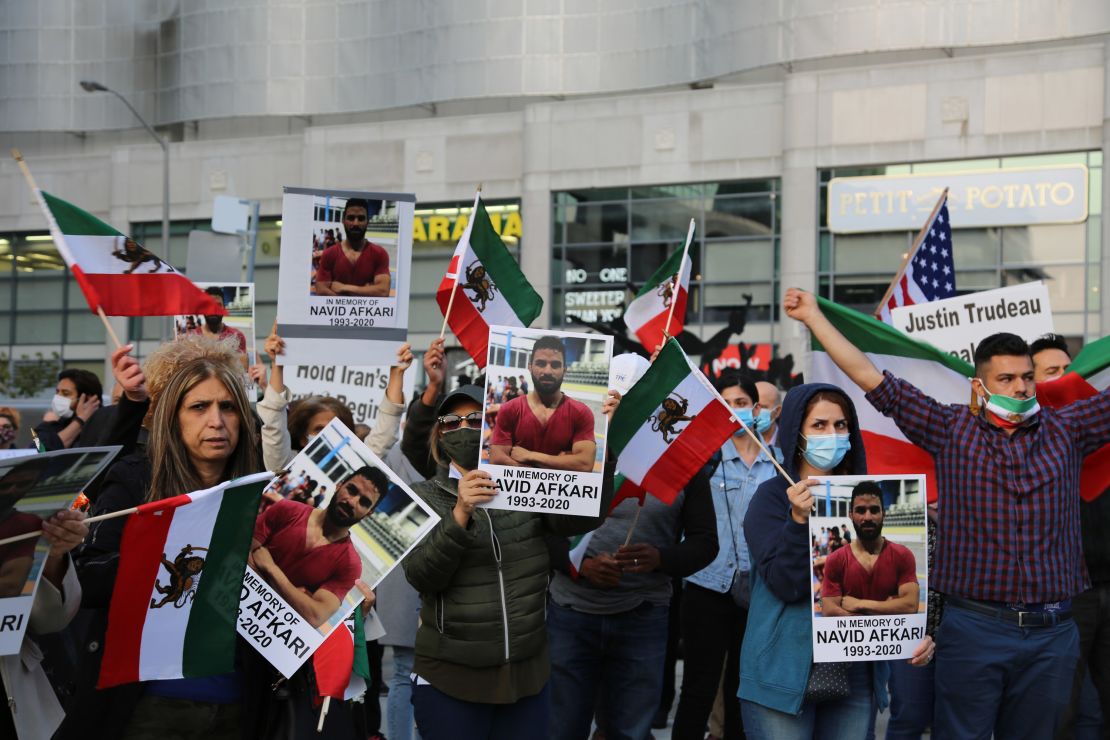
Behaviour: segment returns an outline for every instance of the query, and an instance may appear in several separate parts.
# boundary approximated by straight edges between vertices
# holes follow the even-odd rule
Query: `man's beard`
[[[862,542],[874,542],[881,536],[882,524],[878,523],[857,524],[853,522],[853,527],[856,533],[858,539]]]
[[[345,528],[350,527],[356,524],[360,521],[360,517],[355,516],[353,511],[348,505],[340,503],[338,497],[333,497],[329,503],[325,511],[328,521],[336,526]]]
[[[206,315],[204,318],[207,328],[212,332],[218,332],[222,327],[223,317],[219,315],[210,316]]]
[[[562,380],[552,375],[540,375],[532,374],[533,386],[537,393],[543,395],[550,395],[559,391]]]
[[[347,240],[349,245],[353,247],[360,247],[363,245],[365,237],[365,229],[349,228],[346,231]]]

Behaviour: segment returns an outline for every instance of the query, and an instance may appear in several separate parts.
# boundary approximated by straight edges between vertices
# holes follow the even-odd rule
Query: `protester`
[[[83,430],[92,417],[100,408],[103,389],[99,377],[87,370],[71,368],[60,372],[54,397],[42,423],[35,427],[35,432],[46,451],[83,446],[77,442]]]
[[[69,553],[83,541],[88,532],[83,511],[61,510],[46,520],[38,522],[48,549],[41,576],[28,619],[28,627],[18,653],[0,657],[0,688],[3,692],[0,702],[7,705],[7,711],[0,711],[0,738],[23,738],[28,740],[51,737],[63,720],[64,713],[42,664],[42,655],[33,637],[59,632],[67,626],[76,614],[81,602],[81,588]],[[37,540],[31,539],[32,547]]]
[[[549,567],[544,531],[568,536],[597,527],[603,518],[573,517],[479,508],[495,496],[494,484],[487,472],[478,470],[482,389],[472,385],[455,390],[439,403],[429,441],[437,467],[435,479],[415,485],[415,492],[443,518],[402,562],[408,580],[421,594],[421,621],[416,638],[413,701],[417,725],[424,740],[543,737],[548,724],[549,662],[545,620],[545,601]],[[600,511],[605,513],[612,497],[613,463],[606,466]],[[618,400],[612,395],[603,408],[607,414],[614,410]],[[405,438],[414,432],[406,425]]]
[[[348,198],[345,203],[343,211],[343,228],[347,238],[324,250],[315,271],[315,294],[322,296],[390,296],[391,280],[389,266],[389,256],[384,248],[365,239],[368,222],[368,202],[360,198]]]
[[[411,740],[413,736],[412,682],[410,676],[413,670],[415,655],[414,648],[420,608],[420,598],[418,593],[408,582],[402,568],[395,568],[377,586],[377,603],[378,613],[386,635],[377,641],[391,649],[393,673],[385,677],[388,693],[386,709],[387,737],[391,740]],[[373,701],[375,697],[367,696],[368,700]]]
[[[551,653],[551,711],[548,735],[554,740],[587,740],[597,698],[604,711],[597,721],[607,740],[639,740],[648,736],[661,696],[673,576],[687,576],[709,563],[717,553],[717,536],[708,469],[694,476],[671,505],[647,494],[642,504],[634,498],[624,500],[612,510],[603,524],[592,533],[577,575],[572,577],[564,543],[550,587],[547,618]],[[633,544],[626,545],[630,532]]]
[[[1046,334],[1033,342],[1030,346],[1030,353],[1034,366],[1034,382],[1043,382],[1062,377],[1071,361],[1071,358],[1066,339],[1058,334]]]
[[[538,467],[581,472],[588,472],[594,469],[597,447],[594,434],[594,415],[587,405],[570,397],[561,390],[566,371],[566,349],[562,340],[554,336],[544,336],[536,340],[532,347],[529,368],[533,382],[533,390],[525,395],[516,395],[516,377],[509,376],[505,400],[498,410],[496,424],[490,436],[490,462],[497,465]]]
[[[124,458],[111,466],[104,486],[90,514],[94,516],[205,488],[261,470],[257,437],[241,378],[241,367],[233,348],[217,344],[204,356],[186,361],[160,386],[154,402],[147,449]],[[85,608],[96,609],[82,646],[77,690],[59,733],[58,739],[145,738],[164,736],[172,727],[173,737],[218,740],[248,736],[254,714],[242,707],[247,687],[238,673],[207,677],[128,684],[101,691],[96,690],[107,619],[119,558],[119,543],[127,520],[125,516],[97,522],[76,557]],[[124,391],[136,392],[143,386],[132,373]],[[161,364],[164,358],[154,358],[156,368]]]
[[[719,551],[710,565],[687,578],[683,594],[681,617],[685,660],[680,700],[674,723],[673,737],[679,740],[701,740],[723,676],[724,739],[731,740],[744,737],[738,697],[740,652],[748,617],[751,560],[743,529],[745,515],[759,485],[776,475],[774,464],[756,440],[741,428],[715,453],[711,486]],[[755,382],[735,371],[725,370],[716,381],[717,390],[745,427],[757,431],[756,420],[765,418]]]
[[[973,407],[940,404],[905,381],[878,369],[824,317],[813,295],[791,288],[783,299],[787,315],[804,323],[841,370],[864,391],[875,409],[892,418],[908,439],[936,458],[940,528],[932,584],[946,596],[945,616],[937,634],[938,678],[935,735],[945,737],[1051,737],[1058,728],[1069,701],[1080,649],[1070,601],[1090,585],[1084,568],[1079,511],[1079,469],[1084,457],[1110,441],[1110,394],[1105,392],[1057,410],[1039,407],[1028,344],[1013,334],[994,334],[980,341],[974,354]]]
[[[758,393],[758,400],[761,408],[756,420],[757,429],[767,444],[772,445],[777,444],[777,422],[781,412],[780,389],[774,384],[767,381],[757,381],[756,386]]]
[[[911,550],[882,536],[884,513],[881,487],[873,481],[862,481],[853,487],[850,500],[850,513],[857,537],[852,546],[832,548],[825,562],[821,590],[821,616],[826,617],[864,615],[914,614],[918,612],[920,592],[915,558]]]
[[[440,396],[444,391],[446,357],[444,348],[446,344],[442,338],[434,339],[422,358],[423,368],[428,382],[424,390],[409,404],[404,433],[401,440],[401,451],[418,474],[426,479],[433,478],[437,473],[439,467],[429,444],[430,436],[437,419],[436,410],[440,402]]]
[[[814,475],[866,474],[866,460],[856,412],[849,398],[834,385],[807,384],[794,387],[785,396],[778,435],[785,470],[796,484],[792,486],[781,474],[764,482],[755,493],[743,525],[753,562],[751,606],[741,658],[740,694],[745,734],[756,740],[784,740],[818,738],[865,738],[874,706],[886,705],[885,683],[889,672],[886,663],[813,664],[811,628],[812,601],[809,518],[815,501],[810,488],[817,485]],[[916,649],[913,660],[923,664],[932,658],[933,645],[927,639]]]
[[[284,340],[277,334],[276,323],[265,344],[265,350],[271,359],[271,375],[263,398],[256,407],[263,423],[261,431],[264,463],[267,469],[276,473],[285,469],[300,450],[335,417],[353,432],[355,425],[349,406],[335,399],[325,396],[314,396],[300,400],[291,406],[291,393],[284,383],[283,367],[277,363],[277,356],[284,353]],[[396,443],[402,414],[404,410],[403,376],[414,360],[408,343],[397,349],[397,364],[391,367],[384,397],[380,403],[374,430],[365,439],[366,446],[380,458]]]
[[[21,422],[21,415],[19,411],[12,407],[4,406],[0,408],[0,449],[14,449],[16,446],[16,442]]]

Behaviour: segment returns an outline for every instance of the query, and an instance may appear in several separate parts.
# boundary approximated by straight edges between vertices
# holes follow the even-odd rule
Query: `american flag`
[[[880,319],[892,325],[891,310],[897,307],[919,304],[954,297],[956,288],[955,273],[950,225],[947,204],[947,195],[936,212],[936,216],[923,232],[901,276],[896,278],[893,291],[880,310]]]

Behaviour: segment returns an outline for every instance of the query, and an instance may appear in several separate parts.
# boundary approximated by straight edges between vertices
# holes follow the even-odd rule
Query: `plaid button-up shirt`
[[[1058,410],[1043,408],[1030,422],[1009,435],[983,417],[972,415],[968,406],[940,404],[909,383],[884,372],[884,381],[866,396],[879,412],[893,419],[909,440],[934,456],[937,466],[939,526],[935,561],[930,586],[941,593],[973,599],[1032,603],[1061,601],[1083,592],[1089,585],[1082,550],[1079,513],[1079,476],[1082,459],[1110,441],[1110,390]]]

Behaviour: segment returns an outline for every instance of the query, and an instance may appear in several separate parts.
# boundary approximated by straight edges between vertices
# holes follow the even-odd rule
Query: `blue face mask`
[[[818,470],[827,471],[834,469],[840,463],[851,448],[851,444],[849,435],[827,434],[805,436],[806,448],[803,454],[805,461]]]
[[[759,415],[756,419],[756,431],[761,434],[766,433],[772,425],[772,415],[770,409],[762,409]]]
[[[753,428],[754,421],[751,407],[745,408],[733,408],[733,412],[736,418],[746,427],[750,429]],[[734,432],[735,435],[742,435],[746,434],[742,428]]]

